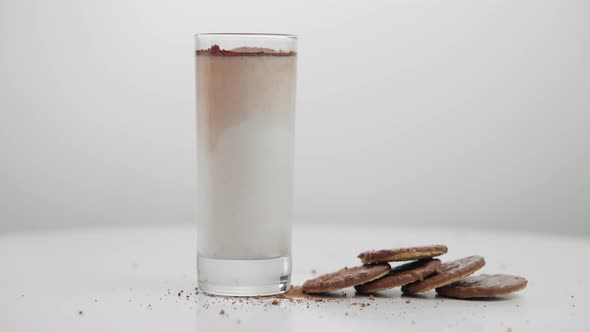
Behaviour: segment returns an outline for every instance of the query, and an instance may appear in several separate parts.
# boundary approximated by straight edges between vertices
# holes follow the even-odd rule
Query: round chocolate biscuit
[[[411,283],[402,287],[402,292],[406,294],[412,294],[424,292],[429,290],[447,285],[464,278],[474,273],[485,265],[485,261],[483,257],[479,256],[470,256],[468,257],[449,262],[443,263],[439,272],[432,276],[421,281]]]
[[[371,265],[365,265],[352,268],[345,268],[338,271],[320,276],[305,282],[302,287],[303,291],[307,293],[321,293],[333,291],[369,282],[385,275],[391,270],[390,264],[384,263],[383,264]]]
[[[441,296],[464,299],[471,298],[481,298],[505,295],[522,290],[527,286],[528,281],[524,278],[519,276],[499,274],[493,275],[482,274],[475,276],[471,276],[448,285],[442,287],[436,288],[436,292]]]
[[[355,286],[355,290],[359,293],[370,293],[402,286],[425,278],[440,270],[441,266],[440,260],[436,259],[432,259],[428,260],[422,260],[404,264],[394,268],[385,276],[367,283]]]
[[[361,260],[363,264],[367,264],[379,262],[404,261],[427,259],[447,253],[447,247],[444,245],[433,245],[429,246],[425,246],[378,250],[367,251],[360,254],[358,256]]]

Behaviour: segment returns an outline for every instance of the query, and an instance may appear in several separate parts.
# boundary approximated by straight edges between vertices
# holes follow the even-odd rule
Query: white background
[[[195,222],[195,143],[193,33],[225,31],[298,33],[300,37],[295,205],[297,222],[423,224],[480,226],[590,234],[590,1],[531,0],[527,1],[260,1],[31,0],[0,0],[0,230],[94,224]]]

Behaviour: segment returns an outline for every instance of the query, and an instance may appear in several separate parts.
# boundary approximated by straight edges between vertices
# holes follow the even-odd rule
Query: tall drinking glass
[[[296,88],[297,37],[293,35],[272,34],[205,33],[196,35],[196,77],[198,144],[198,245],[197,264],[199,288],[210,294],[242,296],[277,294],[288,290],[290,284],[291,252],[292,185]]]

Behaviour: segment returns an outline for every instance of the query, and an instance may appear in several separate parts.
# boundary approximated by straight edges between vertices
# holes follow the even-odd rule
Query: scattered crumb
[[[407,304],[411,303],[410,299],[409,299],[404,302]]]
[[[276,300],[274,300],[270,303],[273,305],[278,305],[279,303],[279,301],[275,299]]]
[[[317,274],[317,272],[314,268],[313,270],[312,268],[311,273],[313,275]]]
[[[178,292],[177,296],[178,294],[178,297],[181,297],[182,293],[181,295],[181,292]]]
[[[371,295],[373,294],[369,295],[368,299],[374,301],[375,301],[375,299],[373,295]]]
[[[84,313],[84,311],[83,310],[79,310],[78,313],[78,315],[83,315]]]
[[[224,315],[225,313],[225,312],[222,308],[219,312],[220,315]]]
[[[345,316],[348,316],[350,314],[347,312],[345,312]]]

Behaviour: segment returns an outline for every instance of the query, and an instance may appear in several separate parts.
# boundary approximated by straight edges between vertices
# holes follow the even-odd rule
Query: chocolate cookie
[[[352,268],[345,268],[335,272],[323,275],[305,282],[302,287],[304,292],[309,293],[321,293],[333,291],[369,282],[385,275],[392,269],[388,263],[366,266],[360,266]]]
[[[424,292],[434,288],[441,287],[462,279],[482,268],[485,264],[484,258],[480,256],[470,256],[468,257],[449,262],[443,263],[439,272],[439,273],[426,279],[409,284],[402,287],[402,292],[406,294],[412,294]]]
[[[492,297],[509,294],[524,289],[527,285],[527,279],[518,276],[498,274],[494,275],[481,274],[476,276],[471,276],[443,287],[436,288],[436,292],[441,296],[464,299],[469,298],[477,298]]]
[[[443,245],[433,245],[431,246],[426,246],[403,248],[367,251],[360,254],[358,256],[364,264],[380,262],[400,261],[404,261],[426,259],[441,255],[447,252],[447,247]]]
[[[402,286],[425,278],[440,270],[441,266],[440,260],[436,259],[432,259],[430,260],[422,260],[401,265],[394,268],[385,276],[373,281],[363,284],[355,286],[356,291],[359,293],[370,293]]]

